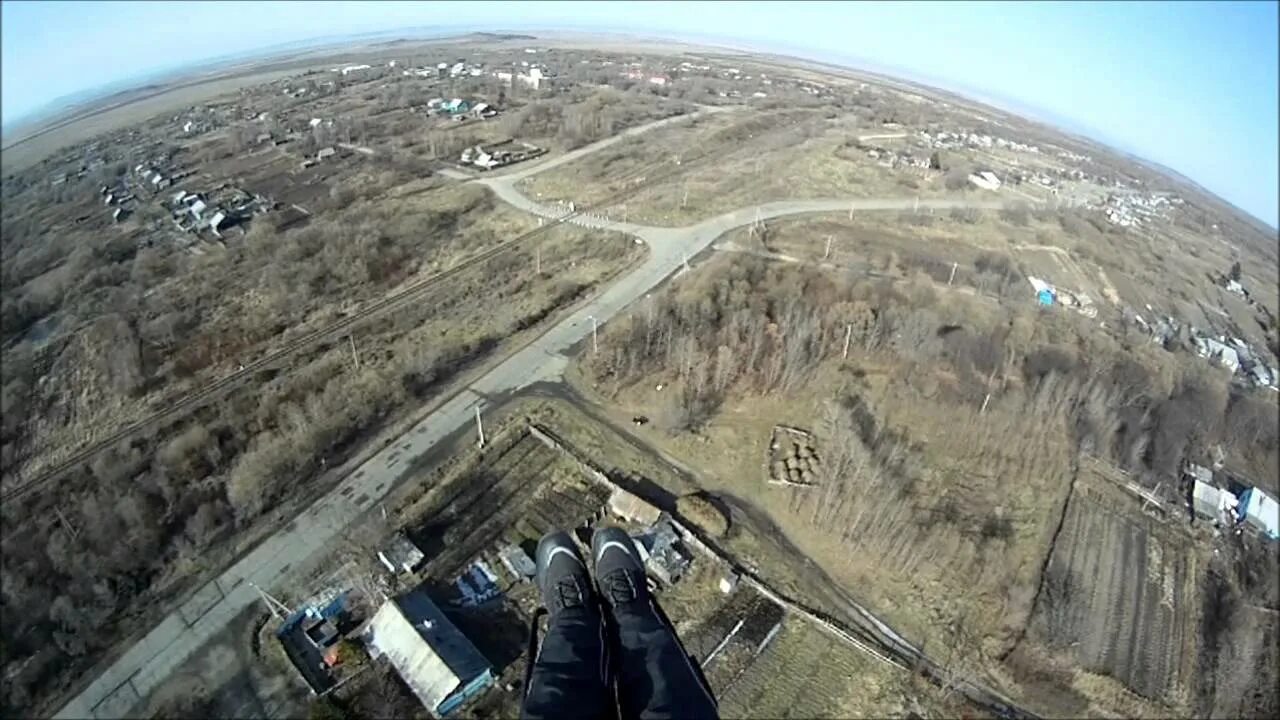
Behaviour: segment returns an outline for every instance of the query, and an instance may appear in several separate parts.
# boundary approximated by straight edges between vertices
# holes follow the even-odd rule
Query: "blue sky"
[[[309,38],[408,27],[462,25],[514,29],[529,27],[614,30],[661,35],[694,35],[826,60],[899,69],[938,85],[1029,108],[1115,146],[1169,166],[1274,226],[1280,221],[1278,18],[1276,2],[1213,3],[922,3],[708,3],[704,4],[545,2],[516,3],[439,3],[3,2],[0,6],[0,117],[6,125],[59,96],[198,61]]]

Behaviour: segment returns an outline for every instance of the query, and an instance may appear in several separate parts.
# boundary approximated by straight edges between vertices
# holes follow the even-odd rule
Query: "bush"
[[[310,705],[308,709],[308,716],[309,720],[345,720],[347,714],[328,697],[321,697],[315,699]]]
[[[966,168],[960,167],[956,167],[946,172],[944,176],[944,187],[948,190],[956,191],[963,190],[969,186],[969,173]]]
[[[723,537],[729,529],[729,521],[721,511],[710,501],[705,496],[695,494],[678,497],[676,504],[676,509],[678,514],[693,525],[714,537]]]

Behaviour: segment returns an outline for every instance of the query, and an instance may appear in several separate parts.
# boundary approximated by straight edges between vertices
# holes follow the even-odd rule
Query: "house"
[[[402,533],[397,533],[392,538],[387,548],[378,552],[377,557],[392,574],[414,572],[425,559],[425,554],[406,536]]]
[[[331,146],[329,147],[323,148],[318,151],[316,157],[317,160],[322,160],[332,156],[336,154],[336,148]]]
[[[1260,362],[1256,362],[1251,367],[1249,371],[1249,376],[1254,385],[1258,387],[1267,387],[1273,384],[1273,378],[1268,368]]]
[[[507,83],[509,85],[513,82],[514,74],[510,72],[499,71],[495,73],[495,76],[499,81]]]
[[[457,76],[463,74],[467,68],[463,62],[457,62],[450,68],[449,73],[452,76]]]
[[[466,101],[460,98],[453,98],[443,106],[444,110],[454,115],[467,112],[471,105]]]
[[[635,495],[621,488],[616,488],[608,499],[608,507],[612,513],[626,521],[636,523],[647,526],[656,523],[659,519],[660,513],[659,509]]]
[[[227,213],[222,210],[218,210],[214,215],[209,218],[208,226],[212,233],[217,237],[221,238],[220,227],[227,219]]]
[[[532,579],[536,574],[536,565],[526,552],[518,545],[511,544],[499,550],[499,559],[516,580]]]
[[[486,118],[495,116],[497,113],[489,104],[481,102],[477,104],[471,109],[471,113],[478,118]]]
[[[1215,339],[1207,337],[1196,337],[1195,342],[1198,355],[1229,369],[1233,374],[1239,367],[1239,358],[1235,349]]]
[[[983,171],[978,173],[969,175],[968,179],[974,185],[982,189],[994,191],[999,189],[1001,183],[998,177],[993,173],[989,171]]]
[[[312,118],[309,122],[309,127],[314,128],[320,125],[323,121],[319,118]]]
[[[1237,519],[1253,527],[1272,540],[1280,539],[1280,506],[1275,499],[1256,487],[1252,487],[1247,489],[1241,494],[1237,508]]]
[[[535,67],[530,69],[528,73],[520,73],[517,77],[522,83],[535,90],[540,89],[542,82],[546,78],[541,69]]]
[[[1189,462],[1183,470],[1183,478],[1192,482],[1201,482],[1207,484],[1212,484],[1213,480],[1213,475],[1212,470],[1203,466]]]
[[[664,518],[651,527],[648,534],[635,539],[637,550],[648,571],[668,586],[677,583],[691,563],[691,559],[679,548],[679,537],[669,519]]]
[[[198,199],[189,206],[189,211],[192,216],[198,220],[201,218],[201,215],[208,207],[204,200]]]
[[[664,86],[671,80],[667,76],[656,75],[648,77],[648,83],[659,86]]]
[[[1228,491],[1220,489],[1206,481],[1195,479],[1193,483],[1192,502],[1192,508],[1196,514],[1206,519],[1219,523],[1233,514],[1238,505],[1238,500],[1235,495]]]
[[[1236,280],[1232,279],[1228,279],[1225,286],[1228,291],[1238,295],[1244,295],[1244,287]]]
[[[119,222],[126,217],[127,217],[128,211],[123,208],[118,207],[113,211],[112,216],[113,222]]]
[[[428,108],[435,108],[439,107],[443,105],[445,101],[442,97],[436,97],[428,100],[427,105]]]
[[[427,710],[437,717],[446,717],[470,698],[477,695],[493,683],[494,677],[491,667],[475,647],[448,619],[424,591],[416,590],[386,602],[373,617],[364,633],[365,641],[374,657],[385,657]]]
[[[448,63],[444,62],[440,62],[436,67],[436,72],[437,76],[442,78],[448,73],[449,67]]]
[[[255,140],[255,144],[261,144],[266,142],[270,142],[272,138],[270,133],[261,133],[256,136]]]

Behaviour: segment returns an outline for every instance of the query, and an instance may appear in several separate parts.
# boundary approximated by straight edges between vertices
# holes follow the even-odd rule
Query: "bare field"
[[[1123,693],[1112,696],[1090,694],[1088,682],[1080,690],[1100,711],[1151,716],[1188,714],[1195,682],[1200,606],[1199,582],[1206,549],[1196,545],[1188,533],[1140,512],[1141,503],[1108,480],[1086,471],[1077,484],[1049,562],[1031,623],[1032,637],[1052,652],[1065,654],[1084,673],[1110,677],[1147,702],[1114,704]],[[1052,713],[1069,712],[1067,708],[1045,708]]]
[[[660,162],[679,155],[681,171],[675,180],[642,188],[627,200],[629,220],[661,226],[687,225],[727,211],[769,201],[816,198],[910,196],[932,197],[949,194],[941,185],[939,175],[925,170],[900,175],[879,166],[862,154],[850,154],[844,148],[862,129],[850,118],[831,117],[819,110],[759,111],[711,121],[705,127],[676,129],[652,151],[647,136],[643,149],[621,147],[612,154],[589,158],[557,169],[528,182],[527,190],[550,199],[591,203],[625,188],[588,186],[583,193],[582,180],[603,175],[606,167]],[[621,160],[629,154],[640,154],[641,158]],[[611,212],[619,215],[623,208],[616,204]]]

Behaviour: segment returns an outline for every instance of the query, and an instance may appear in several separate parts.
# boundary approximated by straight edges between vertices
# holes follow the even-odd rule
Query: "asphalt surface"
[[[568,362],[567,351],[591,332],[592,316],[601,325],[687,265],[687,261],[727,231],[763,219],[807,213],[901,210],[913,208],[1002,207],[1000,201],[928,200],[909,198],[792,200],[739,209],[684,228],[652,227],[588,216],[572,216],[573,223],[632,234],[650,247],[644,262],[461,391],[345,478],[339,485],[205,586],[117,659],[57,713],[57,718],[127,718],[137,703],[181,667],[182,663],[250,604],[261,601],[254,585],[273,591],[290,570],[304,566],[354,520],[377,505],[415,458],[456,432],[466,431],[478,406],[483,413],[487,397],[505,396],[539,381],[557,381]],[[544,206],[522,195],[514,185],[525,177],[575,160],[632,136],[685,119],[681,116],[652,123],[513,172],[473,180],[491,188],[503,201],[556,222],[571,221],[563,209]]]

